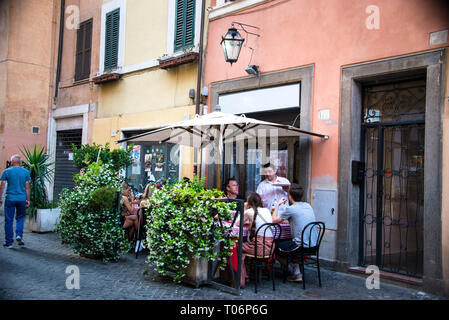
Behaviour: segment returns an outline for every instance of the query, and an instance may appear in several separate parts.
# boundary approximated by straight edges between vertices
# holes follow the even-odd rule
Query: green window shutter
[[[120,13],[120,8],[117,9],[106,14],[106,24],[105,45],[105,49],[104,70],[107,71],[117,68],[118,56],[119,33]]]
[[[90,75],[91,57],[92,27],[92,19],[90,19],[81,23],[77,32],[76,56],[75,75],[75,81],[77,81],[89,78]]]
[[[176,5],[175,37],[174,50],[177,51],[181,50],[186,47],[194,44],[195,26],[195,0],[177,0]]]

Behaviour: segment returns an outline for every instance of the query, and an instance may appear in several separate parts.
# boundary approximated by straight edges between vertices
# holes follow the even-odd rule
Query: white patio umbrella
[[[149,142],[170,143],[188,146],[202,149],[210,145],[212,145],[217,148],[219,157],[222,153],[224,144],[245,139],[252,140],[262,137],[272,136],[283,137],[313,136],[325,139],[329,139],[327,135],[307,131],[288,125],[281,124],[263,121],[247,117],[244,115],[239,116],[220,112],[212,112],[212,113],[200,116],[198,115],[191,119],[162,126],[144,133],[133,136],[117,141],[118,144],[126,141],[137,142]]]

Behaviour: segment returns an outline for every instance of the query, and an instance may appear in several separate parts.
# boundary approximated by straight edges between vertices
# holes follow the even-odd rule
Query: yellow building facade
[[[198,60],[201,20],[201,0],[154,0],[150,1],[132,0],[110,0],[103,2],[101,13],[101,32],[99,66],[99,72],[93,80],[98,86],[98,106],[93,128],[93,143],[102,144],[110,143],[111,148],[127,147],[116,143],[118,140],[168,124],[191,118],[196,114],[195,94],[197,85]],[[136,145],[133,155],[137,157],[132,167],[128,169],[127,176],[137,189],[141,189],[148,181],[168,178],[173,179],[185,177],[192,178],[194,173],[193,148],[182,147],[177,154],[180,158],[171,159],[169,154],[173,146],[165,146],[154,143]]]

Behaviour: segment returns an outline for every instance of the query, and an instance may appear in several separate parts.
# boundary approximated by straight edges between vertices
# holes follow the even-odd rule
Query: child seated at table
[[[242,247],[242,270],[240,282],[242,288],[245,286],[248,275],[244,262],[247,254],[254,255],[256,238],[257,236],[257,255],[260,256],[269,252],[272,245],[273,237],[272,231],[269,228],[266,232],[261,228],[256,236],[255,234],[259,227],[266,223],[272,223],[272,217],[270,211],[266,208],[264,208],[260,195],[254,192],[248,196],[247,203],[245,207],[244,218],[245,223],[249,222],[250,227],[247,233],[255,235],[249,242],[243,242]],[[235,225],[238,226],[240,222],[238,218]],[[263,237],[265,232],[265,242],[264,244]]]

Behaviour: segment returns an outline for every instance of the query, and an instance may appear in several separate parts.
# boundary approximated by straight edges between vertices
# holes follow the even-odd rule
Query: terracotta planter
[[[53,232],[55,229],[55,224],[59,221],[60,213],[60,208],[55,208],[51,209],[37,209],[36,218],[29,218],[29,227],[32,232],[42,233],[49,232]]]

